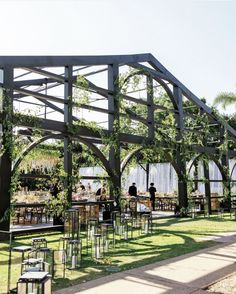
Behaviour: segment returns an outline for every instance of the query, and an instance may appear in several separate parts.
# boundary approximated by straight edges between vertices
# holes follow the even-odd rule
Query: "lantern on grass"
[[[64,233],[65,237],[72,238],[70,239],[76,240],[74,239],[79,239],[80,233],[80,225],[79,210],[74,209],[70,209],[65,212],[64,229]]]
[[[30,258],[24,260],[23,263],[23,270],[24,274],[25,272],[34,271],[43,271],[43,259],[41,258],[32,258],[28,257]]]
[[[12,261],[13,256],[12,255],[13,252],[16,252],[21,254],[21,258],[17,258],[17,259],[19,262],[19,267],[16,268],[19,268],[19,272],[17,273],[17,277],[18,276],[22,275],[24,269],[24,265],[23,263],[25,259],[25,255],[27,251],[28,252],[32,250],[32,247],[30,246],[19,245],[21,246],[12,247],[10,248],[9,257],[8,274],[9,272],[8,281],[8,288],[10,293],[17,293],[16,290],[16,285],[14,282],[14,287],[12,287],[11,273]],[[16,267],[16,264],[13,266]],[[14,257],[15,259],[15,256]]]
[[[32,247],[36,249],[40,248],[44,248],[47,247],[47,239],[43,237],[34,237],[36,238],[32,238]]]
[[[103,252],[104,250],[102,242],[102,235],[100,234],[94,234],[94,237],[93,242],[91,247],[92,253],[92,257],[95,259],[102,259],[103,257]]]
[[[104,249],[104,251],[108,252],[110,244],[113,243],[113,247],[115,246],[115,242],[114,231],[113,224],[106,223],[102,223],[104,224],[101,224],[101,230],[102,238]]]
[[[47,272],[27,272],[20,277],[17,284],[17,293],[20,294],[51,294],[51,276],[47,274],[49,273]]]
[[[142,233],[144,234],[148,234],[151,228],[151,215],[149,214],[143,214],[141,218],[142,220]]]
[[[67,267],[70,269],[74,269],[80,267],[81,263],[81,244],[80,240],[70,240],[68,241],[68,245],[67,252],[68,250],[66,257],[67,255]]]
[[[120,224],[121,216],[119,211],[112,211],[111,215],[113,223],[113,227],[114,227],[116,235],[117,234],[119,234],[119,228]]]
[[[98,226],[98,219],[96,218],[90,218],[89,220],[88,218],[87,227],[87,239],[89,240],[93,240],[94,236],[95,232],[96,233]]]

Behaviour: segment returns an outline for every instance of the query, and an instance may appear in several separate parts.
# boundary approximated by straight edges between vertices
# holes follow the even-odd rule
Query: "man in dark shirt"
[[[133,183],[132,182],[132,186],[130,186],[128,192],[130,196],[135,196],[136,198],[137,194],[137,187],[135,185],[137,184]]]
[[[154,187],[154,183],[150,183],[149,194],[150,192],[150,199],[152,203],[152,206],[154,212],[155,210],[155,196],[156,188]]]

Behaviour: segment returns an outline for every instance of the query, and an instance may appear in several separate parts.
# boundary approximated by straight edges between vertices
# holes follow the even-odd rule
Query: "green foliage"
[[[51,197],[45,202],[45,206],[46,210],[52,216],[58,217],[62,217],[63,219],[64,212],[68,210],[70,208],[70,204],[67,199],[67,192],[66,190],[58,193],[59,194],[55,197]]]
[[[228,106],[236,106],[236,94],[232,92],[221,92],[219,95],[218,94],[214,100],[214,105],[221,105],[223,108],[224,109]]]

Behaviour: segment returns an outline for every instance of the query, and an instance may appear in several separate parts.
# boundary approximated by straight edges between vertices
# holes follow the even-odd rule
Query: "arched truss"
[[[231,171],[230,175],[230,179],[232,179],[233,173],[236,166],[236,163],[234,163],[234,164]]]
[[[143,151],[143,147],[139,147],[139,148],[133,150],[128,154],[127,155],[124,159],[121,164],[121,172],[122,174],[129,163],[132,159],[134,157],[139,154],[142,149]],[[173,159],[168,152],[165,152],[165,156],[166,158],[171,164],[175,170],[178,176],[181,175],[181,172],[176,163]]]
[[[46,141],[50,139],[63,139],[64,137],[63,135],[59,134],[52,134],[45,136],[33,142],[22,151],[22,152],[16,160],[13,166],[12,174],[13,173],[14,173],[26,155],[37,146]],[[77,135],[76,139],[85,145],[87,145],[100,160],[111,179],[115,176],[110,166],[108,161],[100,150],[93,144],[84,138]]]
[[[217,159],[215,156],[211,155],[207,155],[207,157],[215,163],[219,170],[221,174],[222,178],[223,181],[227,181],[229,179],[227,175],[226,175],[222,165]],[[188,168],[188,174],[189,174],[191,170],[195,163],[199,161],[204,154],[199,154],[195,156],[192,161],[189,167]]]

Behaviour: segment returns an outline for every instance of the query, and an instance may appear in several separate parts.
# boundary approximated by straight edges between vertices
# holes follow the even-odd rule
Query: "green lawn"
[[[113,270],[123,270],[137,267],[173,257],[215,245],[216,243],[212,241],[203,241],[202,238],[217,233],[235,231],[236,223],[228,218],[222,219],[217,217],[205,218],[200,217],[195,219],[187,218],[175,218],[161,219],[154,221],[154,229],[152,235],[142,235],[137,238],[124,242],[118,241],[116,248],[110,250],[103,261],[97,262],[93,261],[90,256],[90,250],[88,255],[83,257],[81,269],[75,270],[66,270],[66,276],[64,280],[62,274],[58,271],[53,282],[53,290],[63,288],[109,274]],[[1,294],[6,293],[7,285],[8,242],[2,242],[0,245],[0,272],[1,276],[0,291]],[[13,264],[11,274],[12,278],[11,283],[13,287],[17,280],[19,271],[19,254],[14,253],[12,260]],[[49,233],[44,235],[48,241],[48,248],[57,249],[59,244],[59,237],[62,235],[58,233]],[[17,237],[12,244],[14,246],[25,244],[30,246],[32,236]]]

